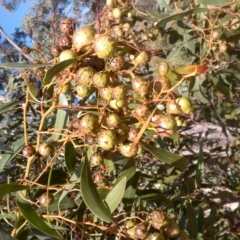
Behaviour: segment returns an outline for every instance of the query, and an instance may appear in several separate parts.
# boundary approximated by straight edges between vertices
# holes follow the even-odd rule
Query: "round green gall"
[[[122,12],[120,8],[114,8],[112,11],[112,15],[114,19],[120,19],[122,16]]]
[[[48,193],[46,193],[42,194],[39,198],[39,202],[41,206],[47,207],[51,205],[54,201],[55,199],[54,200],[54,195],[50,193],[46,194]]]
[[[158,67],[159,72],[161,76],[165,76],[169,70],[169,67],[167,62],[160,62],[159,66]]]
[[[44,143],[40,144],[39,148],[38,152],[39,150],[39,154],[45,157],[46,157],[50,156],[54,154],[54,149],[53,145],[52,145],[49,143]]]
[[[73,46],[74,50],[78,52],[87,52],[91,47],[93,43],[93,40],[96,34],[96,33],[95,29],[91,26],[88,25],[80,28],[75,32],[72,38]]]
[[[59,62],[62,62],[66,60],[72,59],[77,57],[77,54],[72,50],[64,50],[64,52],[63,50],[59,56]],[[69,69],[71,68],[74,67],[75,63],[74,63],[70,65],[66,68]]]
[[[102,129],[98,134],[97,138],[97,142],[99,146],[100,147],[105,150],[109,150],[115,147],[115,146],[117,142],[117,140],[115,132],[112,130],[106,129]]]
[[[106,34],[105,34],[97,37],[94,42],[94,48],[96,55],[100,58],[104,59],[114,55],[116,49],[117,43],[115,39],[110,35]]]
[[[181,97],[176,99],[176,103],[180,106],[181,109],[184,114],[189,114],[192,110],[192,105],[189,99],[185,97]]]
[[[119,145],[119,150],[123,156],[128,157],[132,157],[138,154],[138,149],[139,151],[138,143],[131,151],[132,142],[128,142],[130,143],[123,143]]]

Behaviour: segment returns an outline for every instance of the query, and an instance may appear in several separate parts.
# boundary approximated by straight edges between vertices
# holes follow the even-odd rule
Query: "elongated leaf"
[[[13,150],[7,145],[1,142],[0,143],[0,151],[4,151],[13,152]]]
[[[26,228],[22,230],[17,234],[16,239],[19,240],[28,240],[31,233],[30,229],[28,227],[24,227]]]
[[[48,225],[47,224],[34,210],[28,201],[25,200],[20,193],[17,193],[16,196],[16,201],[18,208],[24,217],[24,218],[41,231],[49,235],[57,238],[58,239],[61,237],[57,232]]]
[[[105,201],[105,199],[110,192],[110,190],[106,188],[101,188],[97,189],[98,193],[101,198],[101,199]]]
[[[199,206],[198,215],[198,231],[201,233],[203,231],[204,221],[204,212],[202,208],[200,207]]]
[[[29,99],[36,102],[41,103],[36,97],[38,94],[40,90],[39,88],[34,85],[34,83],[29,83],[28,79],[26,78],[25,78],[28,89]]]
[[[168,78],[174,83],[180,81],[186,75],[190,75],[186,77],[198,76],[196,75],[203,73],[205,73],[208,69],[209,71],[209,67],[204,65],[188,65],[190,66],[186,66],[180,67],[174,70],[167,73],[166,76]]]
[[[200,13],[209,11],[209,9],[207,8],[194,8],[194,9],[180,13],[164,18],[164,19],[157,23],[156,28],[159,28],[165,24],[171,21],[176,20],[182,20],[183,18],[192,14]]]
[[[5,103],[2,103],[0,106],[0,114],[2,114],[11,110],[20,103],[20,102],[16,100],[14,101],[9,102]]]
[[[183,170],[187,169],[188,160],[185,157],[177,155],[162,149],[154,147],[144,142],[141,142],[142,145],[150,152],[159,160],[172,166],[180,169]]]
[[[6,230],[2,225],[1,223],[0,226],[0,239],[3,240],[13,240],[16,239],[12,237]]]
[[[22,149],[25,144],[25,138],[23,137],[19,139],[11,145],[11,149],[14,151],[12,153],[8,153],[2,154],[2,157],[0,163],[0,171],[2,171],[7,163],[19,153]],[[29,134],[28,137],[29,140],[33,135],[34,134]]]
[[[178,84],[176,83],[182,79],[182,75],[177,73],[173,71],[169,71],[166,75],[166,76],[171,82],[172,86],[174,86],[176,84]]]
[[[48,180],[51,173],[51,176],[50,185],[65,184],[67,183],[68,174],[64,171],[59,169],[55,169],[51,171],[44,172],[38,180],[37,182],[40,184],[44,185],[48,184]]]
[[[92,213],[93,213],[98,217],[104,221],[109,223],[111,222],[115,222],[115,221],[112,216],[110,210],[105,206],[100,197],[98,193],[95,185],[91,176],[90,168],[89,165],[88,160],[86,157],[82,168],[80,184],[81,191],[82,197],[85,203]]]
[[[141,176],[141,172],[136,172],[136,173],[133,178],[130,179],[128,183],[128,186],[124,194],[122,202],[124,203],[124,210],[130,214],[131,209],[133,205],[133,203],[136,197],[136,193],[139,180],[140,176]]]
[[[198,0],[199,3],[207,5],[216,6],[221,6],[229,2],[229,0]]]
[[[18,69],[24,69],[33,68],[46,67],[51,65],[49,64],[36,64],[20,63],[0,63],[0,67],[3,68]]]
[[[203,159],[204,161],[203,145],[201,141],[199,144],[199,153],[197,166],[196,170],[195,185],[196,188],[199,187],[201,178],[202,176],[204,164],[204,163]]]
[[[125,176],[127,181],[133,177],[135,175],[136,171],[135,160],[133,158],[129,158],[129,160],[127,162],[124,166],[122,170],[119,174],[117,179],[116,182],[117,183],[123,178],[124,178]]]
[[[161,13],[150,11],[146,11],[148,15],[149,15],[155,18],[162,19],[168,17],[168,15],[163,13]]]
[[[63,70],[72,64],[73,64],[78,61],[76,60],[78,59],[70,59],[63,61],[57,64],[52,67],[47,71],[43,80],[43,84],[46,85],[50,84],[52,81],[53,77],[61,71]]]
[[[200,74],[205,73],[208,69],[209,71],[209,67],[205,65],[188,65],[190,66],[186,66],[180,67],[174,70],[174,72],[175,72],[182,75],[186,75],[193,74],[194,76]]]
[[[195,82],[192,89],[192,92],[197,99],[201,102],[205,104],[209,103],[209,99],[208,98],[204,96],[201,85],[199,82],[202,80],[198,77],[200,76],[196,76]]]
[[[214,73],[210,74],[212,75],[211,78],[216,89],[221,93],[227,97],[231,97],[231,93],[228,87],[225,86],[222,80],[220,75],[218,73],[218,75]]]
[[[187,210],[188,224],[188,228],[189,236],[191,240],[197,239],[198,231],[198,225],[195,211],[191,203],[187,203]]]
[[[70,141],[66,143],[65,148],[65,162],[69,172],[71,172],[75,170],[76,160],[77,160],[76,157],[76,151],[74,145]]]
[[[106,203],[107,203],[109,208],[112,214],[114,211],[120,203],[123,197],[125,190],[127,178],[125,177],[123,177],[114,188],[110,191],[105,199]]]
[[[63,189],[61,196],[60,196],[58,204],[60,204],[60,203],[67,194],[68,194],[69,190],[71,190],[76,185],[75,183],[71,183],[71,182],[78,181],[80,179],[82,167],[82,162],[81,162],[77,169],[75,171],[72,175],[70,179],[70,184],[66,184]]]
[[[7,194],[18,191],[24,190],[30,188],[27,186],[20,185],[16,183],[10,183],[8,184],[1,184],[0,187],[0,197],[1,197]]]
[[[61,137],[59,133],[63,132],[62,131],[62,129],[66,128],[67,124],[68,126],[69,118],[69,111],[68,109],[64,109],[58,108],[55,122],[54,129],[55,134],[52,135],[52,139],[55,141],[56,141]],[[69,106],[68,105],[68,101],[65,95],[61,93],[59,96],[59,105]]]
[[[145,201],[153,202],[157,201],[158,203],[162,202],[166,202],[168,200],[164,197],[163,193],[158,190],[150,189],[148,190],[140,190],[136,192],[138,193],[136,193],[139,197],[141,199]]]
[[[31,228],[30,228],[34,235],[40,240],[57,240],[57,239],[50,236],[36,228],[31,225]]]
[[[185,45],[181,45],[178,47],[172,51],[171,51],[169,55],[167,56],[166,61],[169,62],[173,61],[179,53],[184,46]]]

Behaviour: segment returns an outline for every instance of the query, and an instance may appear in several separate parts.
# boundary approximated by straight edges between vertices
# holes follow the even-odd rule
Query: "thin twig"
[[[22,52],[21,48],[14,42],[2,28],[1,26],[0,29],[0,33],[2,33],[6,39],[18,52],[26,57],[29,61],[33,61],[33,58],[30,56]]]

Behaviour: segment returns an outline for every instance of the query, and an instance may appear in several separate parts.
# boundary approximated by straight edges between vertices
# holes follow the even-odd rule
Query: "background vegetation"
[[[2,90],[0,110],[0,184],[1,207],[0,233],[3,239],[182,239],[239,239],[240,227],[239,207],[240,169],[238,136],[239,132],[240,40],[240,5],[237,0],[216,0],[174,1],[170,0],[140,1],[106,1],[62,1],[40,0],[35,2],[30,13],[25,15],[21,29],[17,29],[9,41],[1,28],[1,52],[0,77]],[[113,53],[102,60],[94,56],[98,53],[96,47],[85,50],[83,45],[79,50],[73,43],[58,42],[63,33],[72,39],[72,34],[61,31],[61,20],[67,18],[75,21],[75,31],[85,24],[91,24],[99,35],[109,34],[117,41]],[[78,69],[88,66],[99,72],[106,69],[111,83],[105,87],[87,86],[87,93],[83,96],[79,89],[84,84]],[[99,135],[109,136],[108,129],[114,129],[117,140],[110,133],[110,138],[114,139],[113,147],[108,148],[100,142]],[[89,133],[83,125],[84,116],[96,116],[97,122]],[[64,61],[58,60],[59,52],[73,48],[77,54]],[[122,121],[115,127],[109,126],[106,119],[112,113],[117,114]],[[13,12],[21,1],[1,1],[2,6]],[[187,100],[187,110],[178,102],[181,97]],[[109,98],[102,93],[103,88],[112,91]],[[53,48],[60,44],[60,51],[54,56]],[[112,11],[119,8],[121,17],[116,17]],[[169,104],[174,105],[178,112],[171,112]],[[120,86],[124,89],[114,94],[114,89]],[[121,107],[114,102],[121,100],[125,103]],[[96,41],[96,37],[86,44],[91,46]],[[31,44],[26,42],[27,35],[33,40]],[[73,25],[67,25],[70,30]]]

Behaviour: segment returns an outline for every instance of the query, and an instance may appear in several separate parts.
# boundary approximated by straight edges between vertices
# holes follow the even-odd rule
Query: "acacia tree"
[[[0,107],[2,115],[1,146],[2,153],[0,164],[2,183],[0,187],[2,210],[1,232],[11,240],[9,227],[16,239],[38,238],[69,239],[110,239],[116,237],[130,239],[237,239],[239,232],[239,208],[234,208],[228,201],[238,201],[239,178],[238,133],[239,62],[239,23],[238,19],[240,8],[238,1],[214,2],[210,7],[206,1],[187,2],[158,1],[157,11],[143,11],[130,1],[110,1],[99,11],[94,23],[74,30],[73,19],[65,17],[58,25],[38,25],[51,36],[51,48],[54,33],[59,44],[60,32],[71,39],[70,44],[62,44],[52,52],[53,58],[48,62],[44,48],[37,44],[29,49],[40,62],[15,65],[5,63],[0,66],[20,69],[23,81],[19,100],[6,103]],[[47,19],[48,11],[44,8],[39,17]],[[54,10],[49,21],[55,16]]]

